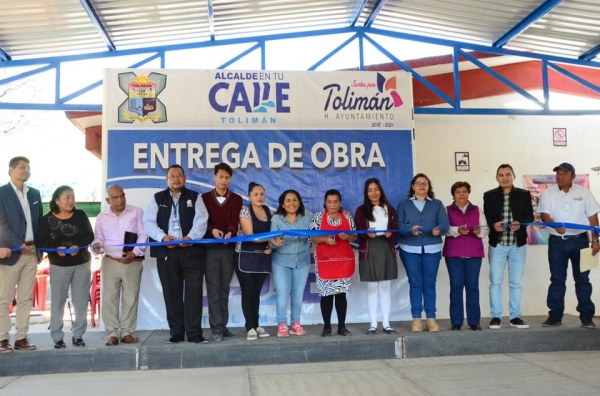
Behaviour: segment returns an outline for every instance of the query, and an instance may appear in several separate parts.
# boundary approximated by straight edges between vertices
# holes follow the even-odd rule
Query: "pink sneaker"
[[[277,336],[278,337],[289,337],[288,329],[286,324],[284,323],[280,323],[278,327]]]
[[[294,335],[303,336],[307,334],[307,333],[301,326],[299,321],[297,321],[290,327],[289,332],[289,333]]]

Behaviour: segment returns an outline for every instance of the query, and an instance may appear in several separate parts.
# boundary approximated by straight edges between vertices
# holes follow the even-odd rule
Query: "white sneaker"
[[[246,337],[248,341],[254,341],[258,339],[257,332],[256,330],[252,329],[250,330],[249,330]]]
[[[259,338],[265,338],[270,337],[270,335],[265,329],[261,327],[257,327],[256,331],[258,335]]]

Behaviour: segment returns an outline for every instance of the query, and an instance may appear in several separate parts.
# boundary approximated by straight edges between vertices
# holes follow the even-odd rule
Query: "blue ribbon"
[[[215,244],[264,241],[272,238],[276,238],[282,236],[305,237],[313,237],[335,235],[342,233],[356,235],[374,233],[386,233],[411,232],[412,228],[408,229],[394,230],[287,230],[273,231],[249,235],[237,236],[226,239],[205,239],[183,240],[177,240],[166,242],[152,242],[111,245],[120,247],[167,246],[186,244],[186,245],[199,244]],[[520,223],[521,226],[547,227],[572,229],[586,231],[592,231],[600,235],[600,227],[563,222],[543,223],[545,222],[536,222],[532,223]],[[91,244],[76,249],[68,248],[63,249],[53,248],[35,248],[38,250],[69,254],[78,250],[92,248]],[[422,232],[431,232],[434,227],[419,227],[418,230]],[[12,248],[13,252],[24,250],[24,248]],[[508,228],[510,224],[505,222],[503,225]],[[473,229],[476,227],[468,227],[468,229]],[[478,226],[482,228],[487,226]]]
[[[313,237],[335,235],[342,233],[351,234],[365,234],[372,233],[399,232],[396,230],[281,230],[233,237],[226,239],[204,239],[176,240],[165,242],[151,242],[111,245],[117,247],[142,247],[182,245],[201,244],[221,244],[226,243],[249,242],[263,241],[282,236],[305,237]],[[78,250],[91,248],[92,244],[85,246],[81,246],[76,249],[68,248],[63,249],[53,248],[35,248],[47,252],[57,252],[69,254]],[[24,248],[15,248],[10,251],[19,251],[24,250]]]

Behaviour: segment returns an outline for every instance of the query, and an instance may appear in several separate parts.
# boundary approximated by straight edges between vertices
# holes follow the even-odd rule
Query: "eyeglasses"
[[[418,187],[425,187],[429,186],[429,183],[427,182],[415,182],[414,185]]]

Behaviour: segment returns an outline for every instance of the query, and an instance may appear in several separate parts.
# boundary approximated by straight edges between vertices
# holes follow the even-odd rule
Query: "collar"
[[[500,186],[498,186],[497,189],[502,195],[505,195],[503,188]],[[515,191],[515,186],[513,186],[515,185],[511,186],[511,189],[509,193],[507,194],[511,195],[509,194],[513,194],[511,193]]]
[[[412,200],[418,200],[414,194],[411,198],[408,199]],[[427,195],[425,200],[433,201],[432,200],[429,196],[428,196]]]
[[[16,193],[21,193],[21,190],[18,189],[12,182],[13,181],[9,181],[10,184]],[[22,194],[27,195],[28,189],[27,185],[24,184]]]
[[[219,195],[216,189],[217,188],[213,189],[213,194],[217,197],[228,197],[230,193],[230,191],[228,188],[225,194],[223,195]]]

